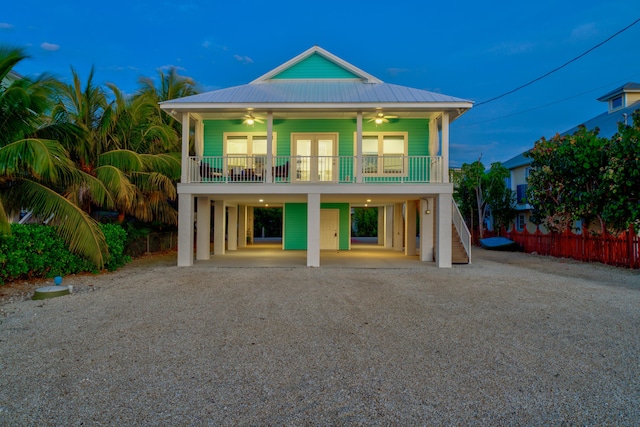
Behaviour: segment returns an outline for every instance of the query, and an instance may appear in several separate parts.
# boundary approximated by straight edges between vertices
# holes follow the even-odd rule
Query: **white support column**
[[[181,163],[181,183],[189,183],[189,134],[190,122],[189,113],[182,113],[182,140]]]
[[[197,196],[197,218],[196,223],[197,231],[196,254],[196,260],[210,260],[210,231],[211,209],[210,198],[207,196]]]
[[[273,119],[273,112],[268,110],[267,117],[267,156],[265,168],[263,174],[266,183],[273,183]]]
[[[249,241],[252,245],[254,242],[254,207],[247,207],[247,230],[249,238]]]
[[[434,203],[432,198],[424,201],[424,199],[420,201],[420,257],[421,261],[434,261],[434,220],[435,212],[433,211]],[[428,209],[429,213],[426,213]]]
[[[363,183],[362,168],[362,155],[363,151],[362,142],[362,129],[363,125],[362,120],[362,112],[358,111],[357,115],[356,132],[356,164],[354,168],[356,183]]]
[[[194,136],[194,147],[196,156],[204,156],[204,122],[200,119],[198,120],[194,120],[194,125],[195,129]]]
[[[247,205],[238,205],[238,230],[237,237],[238,247],[241,248],[246,247],[247,239]]]
[[[377,237],[377,244],[380,245],[384,245],[385,241],[385,233],[384,226],[385,222],[384,220],[385,210],[384,206],[382,206],[377,208],[378,210],[378,214]]]
[[[385,208],[385,222],[384,227],[385,239],[384,237],[385,245],[384,243],[386,249],[391,249],[393,246],[393,219],[394,205],[386,205]]]
[[[226,216],[226,209],[224,200],[215,200],[214,205],[214,255],[225,255]]]
[[[436,266],[440,268],[450,268],[452,265],[452,214],[452,194],[442,194],[442,193],[437,196],[436,210],[437,214],[436,219]]]
[[[192,194],[180,194],[178,197],[178,243],[177,266],[193,266],[194,229],[193,217],[194,213],[194,202]]]
[[[417,255],[416,248],[416,204],[415,200],[407,200],[405,206],[406,206],[405,213],[405,256],[413,256]]]
[[[443,173],[442,182],[447,183],[449,182],[449,114],[445,111],[442,116],[442,123],[441,146],[441,154],[443,163],[442,167]]]
[[[393,250],[400,252],[403,250],[403,238],[404,234],[403,219],[403,203],[394,203],[393,222]]]
[[[227,248],[229,251],[233,251],[237,250],[238,224],[238,209],[237,205],[227,206],[228,220],[227,231],[228,237],[227,244]]]
[[[307,267],[320,267],[320,194],[308,194],[307,213]]]

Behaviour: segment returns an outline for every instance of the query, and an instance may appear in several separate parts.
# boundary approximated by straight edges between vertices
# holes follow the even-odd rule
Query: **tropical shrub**
[[[36,224],[21,225],[17,224],[11,224],[11,235],[0,235],[0,283],[22,279],[49,278],[84,272],[98,273],[94,263],[71,252],[63,240],[56,232],[55,227]],[[108,261],[104,267],[112,271],[131,261],[129,256],[124,255],[126,233],[122,227],[115,225],[101,225],[102,230],[105,235],[111,256],[105,257]]]

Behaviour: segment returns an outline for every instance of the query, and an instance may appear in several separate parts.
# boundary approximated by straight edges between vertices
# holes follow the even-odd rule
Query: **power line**
[[[489,122],[503,119],[537,110],[560,103],[592,93],[611,86],[613,84],[624,82],[628,82],[630,78],[638,76],[640,74],[634,74],[628,77],[590,90],[554,101],[548,103],[512,113],[503,116],[488,118],[474,123],[466,124],[460,124],[459,120],[455,121],[451,126],[455,126],[458,128],[464,128],[471,127]],[[473,108],[469,113],[469,114],[473,113]]]
[[[489,103],[496,100],[520,90],[550,75],[572,63],[586,55],[597,48],[603,45],[618,35],[622,33],[630,28],[639,22],[640,22],[640,18],[634,21],[634,22],[622,29],[617,32],[600,43],[592,47],[583,53],[560,66],[550,71],[545,74],[534,79],[514,89],[497,96],[488,100],[475,104],[475,107]]]

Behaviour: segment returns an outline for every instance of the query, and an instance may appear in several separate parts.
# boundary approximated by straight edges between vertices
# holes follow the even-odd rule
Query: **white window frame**
[[[610,110],[613,111],[620,109],[624,107],[624,94],[622,94],[611,98],[610,103]],[[619,106],[615,106],[614,103],[618,100],[620,101],[620,105]]]
[[[525,230],[526,226],[526,215],[523,213],[519,213],[517,216],[517,221],[516,225],[517,231],[522,232]]]
[[[377,136],[378,140],[378,163],[376,172],[368,172],[364,170],[362,171],[362,175],[368,177],[379,177],[402,176],[408,176],[408,166],[407,162],[408,154],[408,132],[362,132],[362,136],[363,140],[367,137]],[[383,143],[385,137],[400,137],[404,140],[404,144],[402,158],[402,170],[398,172],[385,172],[384,167],[384,162]],[[354,133],[354,153],[357,153],[357,133]],[[363,153],[362,157],[363,159],[363,164],[367,155]]]
[[[244,169],[253,169],[257,166],[253,162],[255,156],[253,153],[253,138],[262,138],[267,139],[267,132],[223,132],[223,154],[229,168],[237,167],[241,167]],[[228,140],[231,138],[238,138],[243,137],[247,139],[247,153],[244,155],[247,160],[245,166],[237,166],[230,162],[230,155],[227,153],[228,145]],[[276,132],[272,132],[272,156],[276,156],[277,136]],[[262,167],[266,167],[266,158],[262,166]],[[242,155],[237,155],[241,158],[242,158]]]

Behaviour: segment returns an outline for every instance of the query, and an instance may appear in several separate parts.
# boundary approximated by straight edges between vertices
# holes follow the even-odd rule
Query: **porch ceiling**
[[[473,105],[462,103],[436,103],[427,105],[423,104],[393,104],[353,105],[337,104],[317,106],[308,104],[294,105],[268,105],[260,106],[255,104],[218,106],[213,107],[209,105],[177,105],[170,108],[166,105],[162,107],[173,115],[176,120],[182,122],[182,113],[186,112],[195,118],[201,120],[242,120],[246,114],[250,113],[265,119],[268,112],[272,112],[274,120],[285,119],[351,119],[356,120],[358,112],[362,112],[364,121],[381,111],[386,115],[393,115],[401,119],[414,118],[435,119],[444,112],[449,113],[451,123],[467,111]]]

